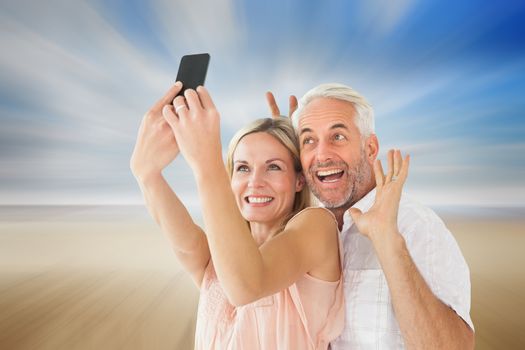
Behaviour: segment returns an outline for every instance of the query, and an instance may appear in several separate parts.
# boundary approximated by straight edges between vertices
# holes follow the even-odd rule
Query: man
[[[298,110],[296,98],[290,97],[290,108],[301,146],[301,162],[309,187],[322,204],[333,212],[338,220],[344,251],[344,279],[346,318],[345,329],[339,338],[331,344],[332,349],[474,349],[473,325],[469,315],[470,305],[470,284],[468,267],[452,235],[434,212],[401,194],[398,211],[389,210],[398,203],[387,203],[378,192],[384,180],[393,182],[403,162],[399,151],[388,153],[389,173],[385,175],[376,160],[380,145],[374,131],[373,110],[366,100],[354,90],[341,84],[323,84],[307,92],[301,99]],[[268,93],[267,98],[273,114],[278,116],[279,112],[272,94]]]

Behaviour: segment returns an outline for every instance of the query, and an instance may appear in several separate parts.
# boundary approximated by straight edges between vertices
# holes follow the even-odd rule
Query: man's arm
[[[454,311],[435,296],[423,278],[412,259],[406,246],[404,238],[399,232],[391,232],[372,242],[385,275],[390,291],[395,314],[408,349],[474,349],[474,332]]]
[[[409,159],[408,155],[403,161],[400,152],[390,150],[388,154],[389,171],[385,176],[380,161],[376,160],[374,167],[374,171],[376,183],[376,196],[373,206],[365,214],[355,207],[349,210],[358,230],[372,241],[390,290],[394,311],[407,347],[411,349],[474,349],[474,335],[472,330],[458,315],[435,296],[423,278],[410,255],[403,237],[399,232],[397,224],[399,204],[403,185],[408,175]]]

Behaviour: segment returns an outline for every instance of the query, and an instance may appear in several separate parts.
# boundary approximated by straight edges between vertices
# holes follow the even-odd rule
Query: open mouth
[[[273,197],[265,196],[247,196],[246,198],[245,196],[245,201],[250,204],[258,204],[267,203],[271,202],[274,198]]]
[[[331,169],[329,170],[320,170],[315,173],[319,181],[325,183],[329,183],[338,181],[343,175],[345,170],[341,169]]]

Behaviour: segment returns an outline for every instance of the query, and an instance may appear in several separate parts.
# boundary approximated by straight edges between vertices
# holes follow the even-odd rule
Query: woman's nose
[[[257,170],[253,170],[250,176],[249,180],[248,185],[255,188],[264,186],[265,184],[264,174],[263,171]]]

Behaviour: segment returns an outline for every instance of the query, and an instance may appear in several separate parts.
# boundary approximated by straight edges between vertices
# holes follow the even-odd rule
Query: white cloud
[[[386,0],[376,0],[372,1],[362,1],[360,5],[362,6],[361,11],[361,17],[371,19],[369,30],[377,34],[377,35],[386,36],[395,30],[403,21],[413,8],[416,2],[415,0],[398,0],[394,1]]]

